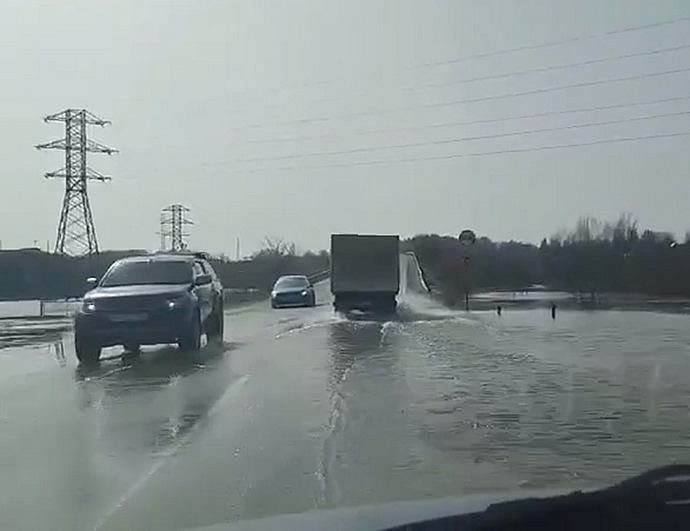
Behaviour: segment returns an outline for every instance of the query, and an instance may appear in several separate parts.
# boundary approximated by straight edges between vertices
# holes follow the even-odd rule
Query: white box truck
[[[400,280],[399,235],[389,235],[332,234],[331,239],[331,291],[334,297],[335,311],[344,312],[355,310],[381,312],[391,312],[396,310]]]

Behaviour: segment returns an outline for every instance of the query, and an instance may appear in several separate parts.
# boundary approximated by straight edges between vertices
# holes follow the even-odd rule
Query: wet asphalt
[[[95,529],[176,528],[316,506],[322,486],[315,472],[317,445],[310,447],[322,431],[324,415],[328,416],[327,381],[321,380],[325,359],[301,332],[334,319],[326,286],[319,286],[320,307],[271,311],[266,302],[226,310],[226,341],[223,347],[207,345],[197,354],[182,353],[174,346],[144,348],[140,355],[127,354],[120,348],[105,349],[100,365],[88,368],[77,366],[68,320],[4,320],[0,325],[0,421],[2,425],[0,440],[0,521],[5,529]],[[272,494],[259,492],[270,486]]]
[[[3,529],[106,529],[190,529],[219,523],[315,509],[486,492],[595,487],[671,461],[690,462],[690,334],[686,315],[649,312],[564,311],[553,321],[546,309],[467,313],[445,309],[415,291],[403,293],[404,304],[395,319],[348,319],[333,313],[327,284],[320,284],[315,308],[271,310],[266,301],[225,310],[226,344],[186,355],[174,347],[147,347],[140,356],[109,348],[98,366],[87,369],[76,366],[69,321],[0,321],[0,521]]]

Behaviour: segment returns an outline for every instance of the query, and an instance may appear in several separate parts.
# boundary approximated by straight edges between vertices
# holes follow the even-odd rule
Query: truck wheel
[[[178,341],[179,348],[184,351],[189,351],[191,352],[200,350],[201,344],[201,325],[199,316],[197,312],[192,319],[192,322],[188,324],[187,329],[183,332]]]
[[[75,350],[76,356],[79,362],[84,364],[95,363],[99,360],[101,352],[101,347],[94,342],[85,340],[77,335],[75,335]]]

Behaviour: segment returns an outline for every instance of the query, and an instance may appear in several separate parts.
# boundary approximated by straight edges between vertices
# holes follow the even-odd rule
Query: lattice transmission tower
[[[167,239],[170,235],[166,213],[162,211],[160,217],[160,230],[155,233],[160,236],[160,251],[168,250]]]
[[[162,209],[161,228],[162,245],[165,246],[165,238],[167,235],[170,239],[170,246],[169,250],[176,251],[182,251],[187,249],[187,245],[184,238],[190,235],[184,231],[184,226],[194,224],[188,217],[190,209],[180,204],[173,204]]]
[[[58,226],[55,253],[79,256],[99,253],[99,248],[87,192],[87,180],[107,181],[111,179],[87,167],[87,152],[112,154],[118,151],[87,139],[87,125],[105,126],[111,122],[101,119],[84,109],[68,109],[44,118],[44,122],[65,122],[65,138],[38,145],[37,149],[56,149],[65,151],[65,166],[59,170],[45,174],[46,178],[65,178],[65,192]]]

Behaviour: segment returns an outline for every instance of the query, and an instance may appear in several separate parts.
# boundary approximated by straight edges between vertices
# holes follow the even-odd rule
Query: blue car
[[[315,294],[313,286],[307,277],[302,275],[281,276],[275,283],[271,293],[271,305],[273,308],[292,307],[311,307],[315,306],[316,302]]]

